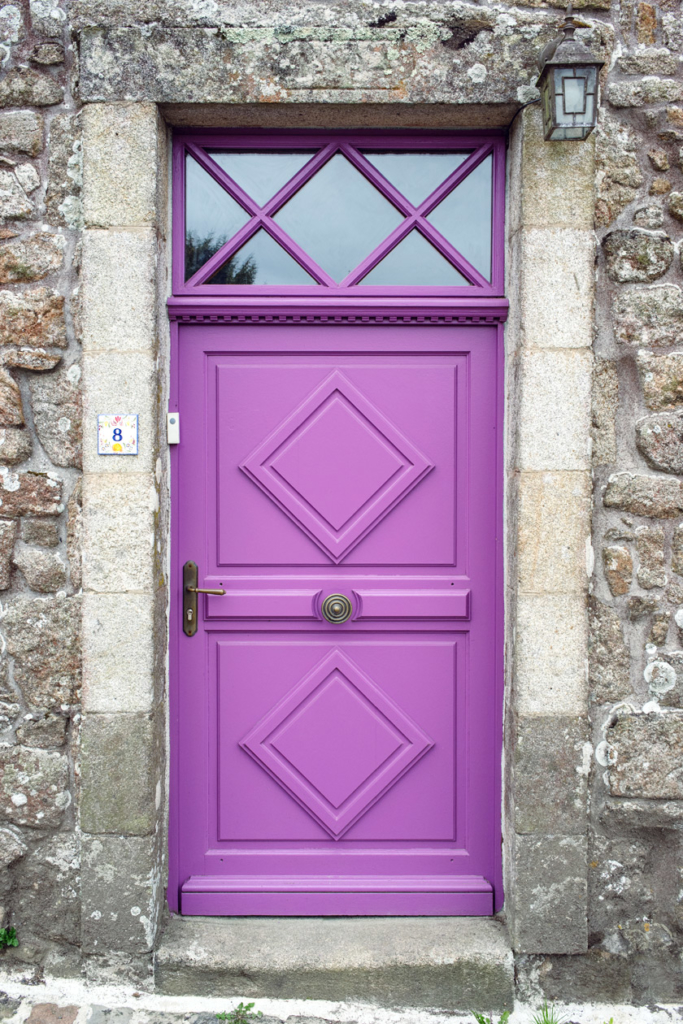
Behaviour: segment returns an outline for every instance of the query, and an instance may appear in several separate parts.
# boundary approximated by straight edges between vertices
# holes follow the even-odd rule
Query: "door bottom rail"
[[[493,914],[493,887],[485,878],[478,876],[432,875],[428,876],[258,876],[192,876],[184,882],[181,892],[181,914],[215,916],[353,916],[382,915],[433,916],[489,916]]]

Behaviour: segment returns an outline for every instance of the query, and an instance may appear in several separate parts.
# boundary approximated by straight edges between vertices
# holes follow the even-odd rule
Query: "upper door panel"
[[[463,563],[467,521],[466,502],[459,497],[467,470],[468,406],[468,354],[396,353],[389,357],[367,354],[252,357],[239,353],[207,356],[206,372],[211,426],[208,442],[215,451],[215,506],[210,496],[207,508],[216,508],[216,551],[208,553],[216,569],[241,566],[449,566],[467,572]]]

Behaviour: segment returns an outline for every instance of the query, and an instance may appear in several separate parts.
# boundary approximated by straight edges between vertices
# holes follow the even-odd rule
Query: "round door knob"
[[[325,598],[322,604],[322,614],[325,619],[332,623],[343,623],[351,617],[353,609],[350,601],[346,596],[338,594],[333,594]]]

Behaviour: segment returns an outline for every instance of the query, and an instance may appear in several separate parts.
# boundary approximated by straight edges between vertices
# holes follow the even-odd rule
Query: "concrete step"
[[[173,916],[165,930],[155,957],[156,992],[172,995],[242,996],[251,1000],[261,997],[366,1002],[386,1007],[419,1007],[442,1011],[501,1010],[513,1008],[513,957],[503,925],[488,918],[405,917],[401,918],[214,918]]]

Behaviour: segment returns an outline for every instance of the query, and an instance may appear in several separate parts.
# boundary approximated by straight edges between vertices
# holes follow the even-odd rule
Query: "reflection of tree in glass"
[[[187,280],[195,274],[220,248],[226,241],[225,237],[215,238],[212,233],[202,238],[190,231],[186,237],[185,254],[185,275]],[[253,256],[249,255],[240,265],[235,256],[227,260],[206,283],[217,284],[254,284],[257,272],[257,266]]]
[[[211,277],[207,283],[230,285],[245,284],[249,285],[254,283],[257,271],[257,266],[253,256],[249,255],[239,266],[236,257],[234,256],[224,263],[215,274]]]

